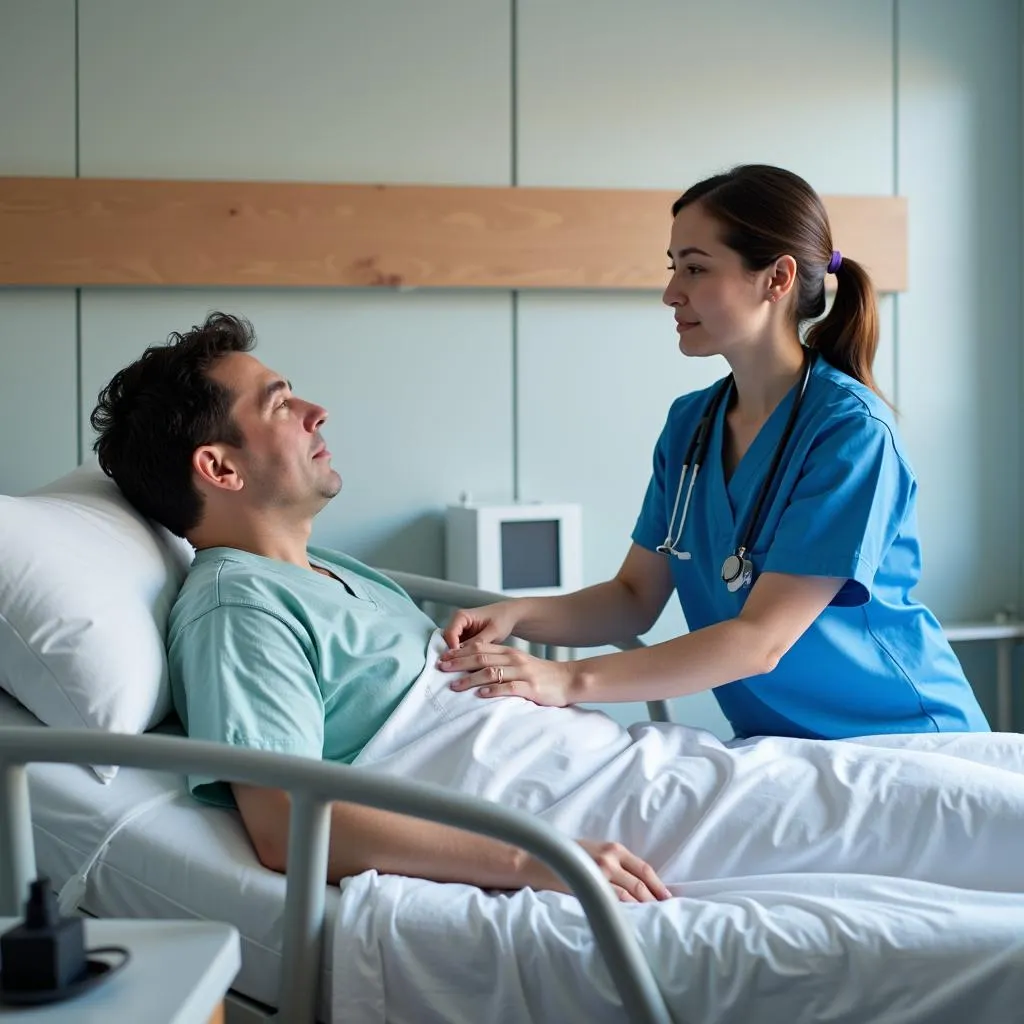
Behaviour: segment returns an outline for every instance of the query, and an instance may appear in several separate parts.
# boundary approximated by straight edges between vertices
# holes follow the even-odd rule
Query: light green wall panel
[[[0,493],[19,494],[42,485],[77,466],[75,319],[73,294],[0,289],[0,466]]]
[[[75,0],[0,0],[0,175],[74,175],[75,161]]]
[[[73,290],[0,290],[0,493],[21,493],[73,468],[77,460],[75,331],[75,300]],[[74,0],[0,0],[0,175],[74,175],[75,150],[74,97]]]
[[[899,190],[910,197],[910,288],[898,300],[898,398],[904,435],[919,479],[924,571],[920,593],[945,620],[991,615],[1005,605],[1019,605],[1021,546],[1021,314],[1020,5],[1014,0],[991,0],[965,5],[954,0],[901,0],[899,7]]]
[[[177,0],[173,3],[140,3],[136,0],[89,0],[81,5],[81,165],[83,174],[173,177],[507,184],[510,172],[510,17],[506,0],[348,0],[345,4],[323,0]]]
[[[147,345],[164,343],[170,331],[185,331],[215,308],[249,317],[259,337],[255,356],[292,380],[297,393],[326,406],[330,415],[323,432],[344,483],[342,492],[318,517],[313,540],[343,549],[371,563],[435,575],[443,574],[443,505],[456,502],[461,491],[510,497],[511,485],[510,299],[504,295],[443,295],[425,292],[397,294],[314,292],[86,291],[82,303],[82,364],[85,420],[101,387],[122,366],[140,356]]]
[[[739,162],[778,163],[801,174],[823,193],[889,194],[892,189],[893,121],[892,0],[860,0],[856,4],[807,0],[730,0],[713,4],[692,0],[520,0],[518,36],[519,183],[582,186],[682,188],[697,178]]]
[[[557,294],[519,296],[520,493],[523,500],[582,501],[585,509],[584,572],[588,584],[615,573],[628,549],[630,535],[650,475],[652,451],[672,401],[683,392],[704,387],[729,371],[721,357],[706,360],[686,359],[679,354],[672,314],[655,296],[590,294],[585,298]]]
[[[873,368],[877,384],[882,393],[890,403],[894,402],[897,387],[896,376],[896,360],[897,338],[896,312],[898,303],[898,296],[890,294],[879,296],[879,320],[880,332],[879,345]]]

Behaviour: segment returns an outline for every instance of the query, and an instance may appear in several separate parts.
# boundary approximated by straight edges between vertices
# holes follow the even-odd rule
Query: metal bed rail
[[[228,781],[285,789],[291,796],[282,970],[277,1016],[288,1024],[312,1024],[315,1020],[324,918],[331,801],[342,800],[436,821],[512,843],[539,858],[566,882],[581,903],[630,1021],[640,1024],[669,1024],[673,1019],[634,934],[602,874],[581,847],[532,816],[418,782],[390,778],[368,770],[289,755],[232,747],[228,745],[152,734],[138,736],[91,731],[0,727],[0,915],[20,916],[36,869],[32,831],[27,765],[36,762],[75,764],[105,763],[164,771],[204,774]]]

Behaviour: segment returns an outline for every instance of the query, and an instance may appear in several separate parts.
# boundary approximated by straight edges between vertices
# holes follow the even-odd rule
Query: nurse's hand
[[[512,634],[518,623],[518,609],[516,601],[505,601],[477,608],[456,610],[443,633],[443,637],[449,648],[456,648],[474,639],[484,643],[499,644],[508,638]]]
[[[448,650],[441,655],[437,664],[442,671],[466,674],[450,683],[451,689],[457,691],[475,689],[478,696],[485,698],[505,696],[518,696],[544,706],[565,706],[572,702],[570,698],[574,687],[574,663],[548,661],[502,645],[473,640],[456,650]]]

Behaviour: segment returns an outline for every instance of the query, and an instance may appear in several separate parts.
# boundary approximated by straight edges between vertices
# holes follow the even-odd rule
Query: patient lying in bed
[[[600,712],[538,706],[516,697],[488,700],[450,688],[453,677],[435,667],[444,644],[433,624],[395,584],[345,555],[308,546],[313,518],[342,488],[320,433],[327,412],[291,394],[290,385],[251,356],[252,334],[246,322],[215,313],[206,323],[147,353],[112,379],[93,415],[101,464],[137,509],[192,542],[198,553],[170,618],[168,653],[176,707],[192,737],[351,763],[426,781],[532,812],[582,843],[624,900],[667,898],[669,883],[786,871],[839,871],[902,876],[978,889],[1024,892],[1024,737],[977,734],[924,735],[826,742],[771,738],[727,746],[701,731],[670,724],[622,728]],[[334,805],[328,875],[333,880],[368,869],[496,888],[562,888],[558,879],[529,855],[494,840],[368,808]],[[284,869],[289,806],[286,794],[200,777],[189,780],[197,799],[236,804],[262,863]]]

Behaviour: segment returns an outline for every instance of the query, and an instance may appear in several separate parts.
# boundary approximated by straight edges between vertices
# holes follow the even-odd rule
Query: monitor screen
[[[501,569],[503,590],[537,589],[561,586],[560,551],[560,520],[510,520],[501,523]]]

